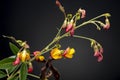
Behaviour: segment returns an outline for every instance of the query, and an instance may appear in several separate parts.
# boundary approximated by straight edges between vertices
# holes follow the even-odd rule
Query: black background
[[[93,55],[93,50],[94,49],[90,48],[90,44],[89,41],[88,41],[81,39],[68,38],[61,41],[61,44],[63,49],[67,47],[68,46],[74,47],[76,50],[76,54],[75,54],[73,59],[64,59],[56,61],[53,64],[57,67],[60,72],[61,76],[61,80],[120,80],[120,62],[119,56],[120,58],[119,43],[119,9],[119,5],[117,1],[115,0],[60,0],[62,4],[65,8],[67,13],[73,13],[73,14],[80,8],[81,8],[85,9],[87,13],[85,19],[78,21],[78,24],[82,23],[83,21],[88,20],[94,17],[104,13],[109,12],[112,16],[110,17],[111,25],[110,29],[109,30],[105,30],[97,31],[95,27],[91,24],[84,27],[78,30],[76,30],[75,34],[77,34],[93,38],[95,39],[103,45],[104,51],[104,58],[102,62],[98,63],[96,58]],[[0,5],[0,59],[2,59],[5,57],[12,55],[12,54],[8,46],[8,40],[3,38],[2,35],[14,36],[17,39],[26,40],[30,46],[31,53],[32,52],[36,50],[40,50],[46,46],[54,37],[57,32],[57,26],[59,29],[59,27],[62,23],[64,19],[63,15],[56,6],[55,4],[55,0],[3,0]],[[40,67],[43,64],[34,63],[34,72],[35,74],[39,73]]]

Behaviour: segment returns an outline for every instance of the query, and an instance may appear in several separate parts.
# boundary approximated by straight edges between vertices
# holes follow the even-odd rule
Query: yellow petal
[[[39,60],[41,61],[44,61],[45,59],[45,57],[43,56],[39,56]]]
[[[73,54],[75,53],[75,49],[73,48],[69,49],[71,48],[69,48],[64,56],[67,58],[73,58]]]
[[[22,53],[21,56],[21,61],[24,62],[25,62],[26,58],[26,53]]]
[[[61,59],[62,57],[61,50],[60,50],[57,48],[54,49],[50,52],[52,53],[50,53],[52,58],[55,59]]]
[[[71,48],[68,54],[73,55],[75,53],[75,49],[73,48]]]
[[[30,54],[28,53],[26,53],[26,60],[29,60],[30,58]]]
[[[66,54],[65,57],[68,58],[73,58],[73,55],[69,54]]]
[[[22,62],[26,62],[25,61],[30,59],[30,55],[26,50],[26,49],[22,51],[21,54],[20,58]]]

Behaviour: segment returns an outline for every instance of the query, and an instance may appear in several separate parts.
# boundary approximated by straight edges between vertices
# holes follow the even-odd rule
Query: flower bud
[[[40,51],[36,51],[32,53],[34,54],[32,55],[37,56],[37,54],[40,54]]]
[[[56,0],[56,4],[58,7],[62,5],[61,4],[58,0]]]
[[[68,32],[72,29],[74,25],[72,24],[74,24],[72,19],[69,23],[68,21],[68,24],[66,28],[66,32]]]
[[[65,13],[65,9],[64,8],[58,0],[56,0],[56,4],[63,13]]]
[[[80,8],[80,9],[77,11],[81,13],[81,18],[84,18],[86,15],[86,10]]]
[[[34,55],[36,60],[40,59],[39,58],[38,54],[42,53],[40,51],[36,51],[32,53],[34,54],[32,55]]]
[[[27,65],[29,66],[28,69],[28,73],[32,73],[33,71],[33,67],[31,62]]]
[[[106,24],[102,27],[105,29],[109,29],[110,27],[110,23],[108,18],[106,18],[105,22]]]
[[[19,64],[20,62],[20,60],[18,56],[15,61],[13,63],[14,66]]]
[[[66,28],[66,32],[70,31],[73,27],[73,23],[69,23]]]

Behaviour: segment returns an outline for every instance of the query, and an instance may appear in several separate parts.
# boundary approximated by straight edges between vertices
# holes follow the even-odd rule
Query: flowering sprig
[[[6,38],[13,40],[9,43],[10,47],[10,48],[14,54],[13,56],[6,58],[0,61],[0,68],[0,72],[3,74],[0,74],[0,78],[7,77],[7,80],[26,80],[28,75],[36,78],[39,79],[43,80],[47,80],[50,78],[48,77],[54,76],[55,80],[59,80],[60,76],[60,75],[57,69],[53,66],[52,62],[56,60],[64,59],[64,58],[68,59],[72,59],[76,51],[74,50],[76,49],[69,46],[65,49],[61,49],[61,47],[60,40],[66,37],[80,38],[82,39],[89,40],[91,45],[91,48],[93,48],[94,52],[93,56],[97,57],[97,61],[99,62],[103,60],[103,49],[102,45],[95,40],[94,39],[83,36],[76,34],[75,35],[75,30],[79,29],[84,26],[89,24],[93,24],[96,26],[97,30],[101,30],[101,28],[106,29],[106,30],[110,28],[110,23],[109,19],[110,15],[109,13],[105,13],[89,20],[82,23],[78,25],[77,22],[77,21],[82,19],[86,17],[86,10],[81,8],[79,8],[75,15],[71,14],[66,14],[66,12],[64,8],[61,3],[57,0],[56,0],[56,4],[59,8],[62,13],[63,13],[65,18],[64,19],[63,23],[59,29],[58,28],[58,33],[56,34],[54,39],[44,48],[41,50],[37,50],[33,52],[30,52],[29,48],[30,48],[26,41],[18,40],[13,37],[4,35],[3,37]],[[40,76],[36,75],[35,76],[32,72],[34,69],[32,62],[35,61],[45,64],[44,65],[40,70]],[[102,17],[105,17],[105,21],[103,22],[98,19]],[[49,53],[49,57],[44,56],[45,53]]]

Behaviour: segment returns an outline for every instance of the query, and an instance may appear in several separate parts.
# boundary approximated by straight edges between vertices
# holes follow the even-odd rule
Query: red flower
[[[15,61],[13,63],[14,66],[19,64],[20,62],[20,58],[18,56]]]
[[[74,35],[74,24],[72,19],[71,21],[66,27],[66,32],[69,32],[70,30],[70,34],[71,36]]]
[[[100,53],[97,49],[94,53],[94,56],[97,56],[95,57],[99,56]]]
[[[96,50],[94,54],[95,57],[97,57],[98,62],[102,61],[103,58],[102,53],[101,51],[97,50]]]
[[[73,23],[69,23],[66,28],[66,32],[70,32],[68,31],[72,30],[73,26]]]
[[[98,58],[98,62],[101,62],[103,60],[103,56],[101,55],[99,55]]]

